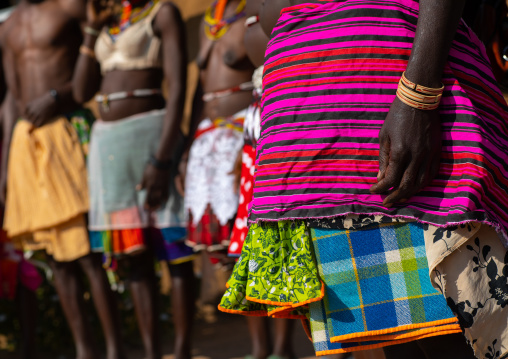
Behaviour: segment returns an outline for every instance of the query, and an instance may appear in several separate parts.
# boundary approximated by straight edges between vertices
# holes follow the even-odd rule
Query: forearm
[[[60,113],[65,113],[75,108],[76,102],[73,95],[73,91],[72,80],[58,87],[51,89],[51,91],[57,91],[51,96],[54,96],[54,100],[56,104],[57,108],[57,113],[62,114]]]
[[[91,56],[95,47],[95,44],[97,37],[86,33],[82,47],[88,50],[88,54],[83,51],[80,52],[76,66],[72,83],[73,87],[73,94],[76,101],[80,103],[83,103],[88,101],[99,91],[101,80],[100,66],[94,56]]]
[[[184,148],[186,152],[190,149],[196,132],[200,122],[201,122],[204,103],[202,99],[203,95],[202,87],[198,79],[198,84],[194,94],[192,105],[192,111],[187,135]]]
[[[465,0],[420,0],[418,22],[414,41],[410,57],[406,71],[406,77],[411,81],[424,86],[437,88],[442,86],[442,75],[448,56],[461,16],[465,2]]]
[[[8,163],[9,151],[13,130],[18,117],[16,104],[14,98],[11,93],[7,93],[4,102],[2,106],[2,116],[3,114],[2,129],[3,134],[2,139],[2,145],[1,168],[2,174],[6,174],[7,170]]]
[[[177,86],[172,86],[171,91],[166,103],[166,113],[164,121],[160,144],[155,156],[159,161],[166,162],[174,159],[175,153],[180,147],[182,138],[181,125],[181,121],[183,117],[183,106],[185,99],[185,85],[184,84]]]

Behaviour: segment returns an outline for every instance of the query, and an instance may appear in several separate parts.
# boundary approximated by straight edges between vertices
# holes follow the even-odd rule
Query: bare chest
[[[78,22],[67,14],[58,6],[56,2],[44,2],[40,4],[33,4],[18,9],[16,16],[10,19],[10,23],[6,23],[4,37],[4,41],[6,50],[10,51],[15,55],[20,55],[27,51],[38,50],[42,51],[49,50],[69,45],[73,42],[80,42],[80,30]]]

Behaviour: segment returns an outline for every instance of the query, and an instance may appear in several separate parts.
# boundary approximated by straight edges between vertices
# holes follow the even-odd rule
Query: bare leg
[[[170,273],[172,281],[172,291],[171,295],[173,316],[175,329],[175,359],[191,359],[191,347],[192,327],[194,312],[194,280],[193,265],[191,261],[176,265],[169,265]]]
[[[21,326],[22,333],[21,350],[21,359],[34,359],[36,356],[36,346],[35,342],[36,334],[36,327],[37,305],[35,292],[32,291],[20,284],[18,287],[17,294],[18,299],[17,301],[19,310],[18,310]]]
[[[418,359],[427,359],[423,352],[419,347],[416,341],[412,341],[407,343],[385,347],[383,348],[386,358],[387,359],[401,359],[405,358]],[[449,359],[453,357],[447,358]]]
[[[427,359],[447,359],[451,358],[456,359],[475,359],[475,357],[472,348],[467,343],[464,336],[461,334],[453,334],[449,335],[428,338],[417,341],[418,345],[425,354]]]
[[[347,358],[349,354],[345,353],[341,354],[334,354],[326,356],[326,359],[342,359]],[[356,359],[356,356],[355,357]]]
[[[294,320],[288,319],[274,319],[275,330],[274,341],[274,347],[273,354],[281,357],[290,358],[294,355],[292,347],[292,337],[294,325]]]
[[[100,320],[105,337],[107,352],[107,359],[122,359],[126,357],[122,344],[118,309],[114,299],[114,295],[111,289],[105,272],[101,265],[102,259],[100,254],[92,254],[80,259],[79,262],[89,280],[92,294],[92,298]]]
[[[147,250],[140,254],[130,256],[124,260],[129,262],[129,279],[130,289],[136,313],[138,324],[145,349],[147,359],[161,359],[161,350],[158,335],[158,312],[156,282],[154,267],[153,257],[151,252]]]
[[[385,359],[385,355],[384,354],[383,349],[374,349],[370,350],[355,352],[354,354],[354,358],[357,359]],[[339,354],[343,356],[331,357],[327,359],[341,359],[347,357],[347,355],[343,354]]]
[[[93,340],[91,328],[86,313],[83,300],[84,291],[79,277],[81,273],[76,262],[57,262],[50,258],[49,262],[54,274],[54,282],[63,310],[72,333],[76,348],[76,355],[77,359],[95,359],[101,357]]]
[[[269,335],[268,320],[264,317],[246,317],[252,346],[251,353],[256,359],[264,359],[270,354],[271,350],[271,345]]]

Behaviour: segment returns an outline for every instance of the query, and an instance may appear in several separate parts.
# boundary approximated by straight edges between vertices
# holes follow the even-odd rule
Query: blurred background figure
[[[157,286],[154,269],[154,251],[160,259],[168,261],[172,282],[172,302],[175,327],[175,355],[177,359],[190,358],[193,311],[193,250],[185,245],[186,230],[184,225],[182,199],[176,191],[174,180],[183,148],[183,136],[180,129],[182,119],[186,85],[186,54],[183,24],[178,9],[166,0],[139,0],[123,1],[119,10],[115,3],[106,4],[92,0],[88,4],[88,15],[84,39],[74,78],[75,97],[81,101],[88,101],[99,91],[96,97],[101,117],[93,126],[88,166],[91,203],[89,221],[93,249],[104,252],[111,261],[117,260],[119,265],[127,272],[128,281],[147,358],[161,358],[158,324]],[[165,79],[166,87],[162,88],[161,79]],[[167,90],[167,101],[163,96],[163,90]]]
[[[84,1],[56,0],[34,1],[23,0],[2,26],[0,36],[5,74],[9,93],[4,104],[3,176],[7,176],[7,191],[4,227],[9,237],[22,244],[25,250],[45,250],[48,255],[56,289],[76,345],[76,357],[80,359],[95,358],[100,354],[94,342],[83,301],[83,290],[80,267],[84,270],[90,283],[94,301],[106,338],[108,359],[123,358],[118,325],[115,319],[116,309],[112,301],[111,292],[99,255],[91,255],[84,215],[88,210],[88,196],[84,155],[80,140],[86,140],[86,132],[80,138],[71,123],[78,124],[82,130],[91,120],[91,114],[85,110],[73,99],[71,81],[80,42],[82,38],[80,23],[85,17]]]
[[[251,101],[253,66],[248,59],[243,41],[244,32],[245,0],[219,0],[214,2],[207,9],[200,23],[199,38],[199,46],[196,62],[199,69],[198,83],[195,90],[186,151],[181,167],[187,170],[180,186],[185,188],[185,208],[189,215],[189,234],[188,243],[197,251],[202,251],[201,274],[200,307],[205,316],[213,320],[216,310],[217,299],[222,293],[232,259],[227,259],[227,248],[238,203],[238,197],[232,172],[237,155],[243,144],[242,131],[245,112]]]
[[[508,68],[508,21],[507,16],[508,12],[508,8],[506,0],[467,0],[464,9],[463,18],[468,25],[473,29],[480,39],[485,45],[487,54],[490,60],[493,72],[498,82],[506,89],[508,86],[508,79],[506,75]]]
[[[260,131],[260,117],[264,55],[271,31],[282,8],[290,5],[288,0],[273,0],[266,2],[262,0],[247,0],[246,8],[245,31],[244,43],[247,55],[256,68],[252,77],[253,88],[251,103],[245,116],[243,132],[244,144],[238,155],[235,166],[235,187],[239,193],[239,204],[228,251],[229,256],[239,257],[248,231],[248,206],[252,198],[256,152],[255,147]],[[280,318],[271,320],[265,317],[246,316],[251,342],[251,354],[245,356],[245,359],[290,359],[296,357],[292,345],[294,321]],[[271,321],[274,325],[273,331],[269,330]],[[261,18],[264,28],[260,25]]]
[[[232,172],[237,155],[243,144],[242,131],[245,112],[251,101],[253,66],[248,59],[243,41],[244,32],[245,0],[217,0],[208,8],[201,24],[199,50],[197,61],[200,72],[199,82],[195,94],[189,134],[188,159],[185,182],[185,207],[189,212],[189,242],[196,251],[205,250],[209,253],[213,264],[218,263],[225,258],[233,220],[237,210],[238,200]]]
[[[290,5],[289,0],[274,0],[270,1],[256,0],[247,0],[245,24],[246,28],[244,41],[249,58],[256,67],[252,80],[254,88],[252,102],[247,111],[244,124],[244,146],[237,159],[235,167],[235,184],[239,187],[240,200],[229,247],[228,254],[233,257],[239,257],[243,244],[248,232],[248,206],[252,198],[254,181],[254,166],[256,154],[255,147],[260,134],[260,119],[264,55],[270,35],[278,19],[281,10]],[[266,317],[248,316],[247,320],[251,342],[252,352],[244,359],[274,359],[295,358],[295,353],[292,347],[294,321],[290,319],[279,318],[270,320]],[[383,358],[383,354],[380,350],[376,352],[359,354],[357,358]],[[347,353],[327,356],[331,359],[346,358]],[[270,334],[270,322],[274,322],[273,335],[273,341]]]
[[[25,359],[35,358],[36,354],[35,338],[36,320],[36,311],[37,305],[35,291],[39,286],[42,279],[34,266],[24,258],[22,250],[7,236],[5,230],[0,230],[0,299],[8,300],[16,302],[17,315],[19,319],[21,332],[21,349],[20,358]],[[4,101],[7,90],[4,77],[3,68],[0,71],[0,98]],[[0,110],[0,138],[3,138],[3,128],[5,124],[4,117],[4,112],[9,110],[2,107]],[[0,24],[4,22],[12,12],[13,8],[7,8],[0,11]],[[0,184],[0,190],[5,191],[5,182],[6,176],[0,172],[0,179],[3,181]],[[5,193],[3,193],[0,214],[1,221],[3,221],[3,208],[5,204]],[[5,103],[12,105],[13,101],[10,100]]]

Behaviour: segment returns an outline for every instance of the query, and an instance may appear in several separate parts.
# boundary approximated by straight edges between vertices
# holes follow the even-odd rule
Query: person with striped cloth
[[[265,56],[260,137],[258,141],[253,202],[250,208],[250,229],[219,309],[234,313],[303,319],[318,356],[384,347],[387,358],[503,358],[508,356],[508,208],[508,107],[496,83],[483,45],[460,18],[465,0],[392,0],[293,0],[292,6],[283,10],[271,36]]]

